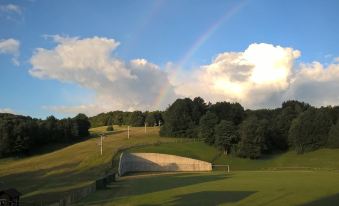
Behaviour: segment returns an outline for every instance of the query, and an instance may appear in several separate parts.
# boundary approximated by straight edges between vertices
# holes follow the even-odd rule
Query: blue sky
[[[335,59],[339,56],[339,1],[333,0],[276,1],[268,0],[246,1],[230,0],[196,1],[191,0],[153,1],[148,0],[132,1],[82,1],[78,0],[64,1],[10,1],[0,0],[0,111],[7,111],[42,118],[52,114],[58,117],[72,116],[78,112],[84,112],[90,115],[100,112],[118,109],[127,110],[139,109],[143,110],[164,109],[175,98],[186,96],[192,97],[198,95],[210,101],[238,101],[249,108],[273,107],[288,99],[297,99],[309,102],[317,106],[339,104],[339,98],[334,91],[339,88],[336,77],[339,72],[338,63]],[[77,46],[81,47],[88,43],[93,45],[94,49],[87,52],[95,52],[95,43],[101,44],[107,40],[119,42],[118,46],[106,45],[110,52],[101,54],[110,56],[105,60],[108,66],[86,65],[86,71],[78,64],[80,59],[70,52],[62,61],[72,62],[74,68],[52,65],[53,59],[62,54],[55,48],[60,47]],[[244,54],[251,52],[265,55],[270,60],[271,48],[287,63],[282,66],[284,75],[273,79],[253,77],[254,73],[261,75],[261,64]],[[245,82],[231,80],[233,74],[239,75],[240,67],[231,62],[240,58],[246,58],[246,72],[251,74]],[[155,91],[145,97],[140,97],[138,93],[151,91],[159,87],[159,94]],[[120,62],[123,68],[112,67],[113,60]],[[301,53],[293,56],[287,48],[291,48]],[[98,75],[90,79],[85,73],[93,72]],[[130,63],[136,59],[143,59],[147,63]],[[112,73],[114,77],[104,81],[102,77]],[[31,70],[38,67],[43,71],[43,75]],[[8,39],[14,39],[20,45],[10,44]],[[44,60],[44,53],[49,51],[53,53]],[[249,95],[253,95],[257,98],[255,102],[249,100]],[[279,70],[271,70],[274,74],[283,72]],[[283,57],[277,51],[282,47]],[[220,54],[223,59],[219,63],[217,59]],[[37,52],[37,48],[44,48],[42,52]],[[145,81],[154,83],[145,85]],[[100,82],[100,86],[91,83]],[[141,67],[145,73],[139,71]],[[167,91],[162,94],[161,89]],[[34,56],[36,61],[32,63]]]

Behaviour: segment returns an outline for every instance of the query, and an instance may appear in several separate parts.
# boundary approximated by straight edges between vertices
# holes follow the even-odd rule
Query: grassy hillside
[[[201,142],[186,142],[184,143],[170,143],[130,149],[131,152],[153,152],[178,155],[189,157],[211,162],[215,164],[229,164],[232,170],[260,170],[264,169],[275,170],[281,170],[286,169],[293,170],[297,169],[301,170],[318,169],[332,169],[339,170],[339,163],[337,159],[339,156],[339,149],[322,149],[312,152],[306,153],[302,155],[299,155],[292,151],[280,154],[270,155],[265,156],[261,159],[255,160],[239,158],[232,155],[226,156],[213,147]]]
[[[0,182],[7,187],[14,187],[24,194],[23,199],[24,202],[37,201],[43,200],[43,203],[55,201],[70,190],[83,186],[112,170],[111,164],[112,158],[120,149],[134,147],[128,151],[135,152],[155,152],[171,154],[189,157],[203,160],[219,164],[231,164],[231,171],[240,170],[279,170],[286,169],[290,170],[299,169],[306,170],[313,169],[339,169],[339,162],[336,161],[339,154],[339,150],[334,150],[324,149],[302,155],[297,155],[293,152],[288,152],[283,154],[267,156],[259,160],[255,160],[243,159],[232,156],[225,156],[213,147],[201,142],[181,142],[183,139],[167,138],[159,138],[158,132],[160,128],[148,128],[147,133],[144,133],[144,128],[131,128],[131,138],[127,140],[127,132],[125,127],[119,127],[115,126],[115,131],[106,134],[104,141],[104,154],[100,156],[99,137],[93,138],[51,152],[21,159],[10,158],[0,160]],[[139,201],[142,196],[138,197],[123,189],[122,193],[111,198],[123,197],[122,203],[130,201]],[[112,195],[110,191],[102,191],[92,194],[96,197],[90,197],[86,201],[93,200],[101,195]],[[91,130],[92,135],[96,135],[105,131],[106,127],[99,127]],[[286,179],[290,178],[301,179],[290,172],[286,171],[286,173],[273,173],[271,174],[286,174]],[[194,182],[198,181],[202,183],[207,179],[214,177],[212,173],[212,177],[203,177],[197,176],[198,180],[191,180]],[[256,174],[250,171],[248,174],[239,172],[250,179],[253,178],[250,174]],[[147,189],[143,198],[157,198],[157,197],[147,194]],[[171,201],[167,198],[177,198],[173,196],[169,197],[164,197],[163,201],[158,198],[158,202],[165,201]],[[179,180],[185,182],[195,178],[188,176],[188,180],[181,178]],[[324,170],[319,173],[330,177],[332,173],[327,174]],[[130,180],[126,179],[126,185],[132,184]],[[319,177],[321,181],[328,182],[323,177]],[[137,189],[142,186],[138,185],[131,185]],[[171,184],[164,187],[170,190]],[[220,182],[220,187],[227,182]],[[237,181],[233,184],[243,184]],[[119,182],[113,187],[119,187]],[[151,188],[158,186],[148,185]],[[307,179],[306,181],[312,181],[312,179]],[[257,191],[263,188],[256,188]],[[173,181],[177,179],[175,175]],[[197,190],[192,187],[192,191]],[[245,187],[237,189],[245,189]],[[337,187],[333,187],[335,191]]]
[[[159,128],[148,128],[146,135],[143,128],[131,128],[131,138],[127,140],[127,132],[124,127],[119,127],[115,126],[115,131],[107,134],[104,140],[104,151],[102,157],[100,154],[99,138],[92,138],[82,142],[74,144],[58,150],[40,155],[19,159],[4,159],[0,160],[0,181],[6,187],[14,187],[24,194],[23,201],[29,202],[42,200],[50,202],[58,199],[61,195],[69,190],[88,184],[92,181],[110,171],[111,169],[111,161],[113,156],[119,149],[144,144],[153,144],[162,141],[162,142],[175,141],[173,138],[159,138],[158,132]],[[93,128],[91,132],[93,135],[104,132],[106,127]]]
[[[251,205],[268,205],[283,206],[287,205],[310,206],[328,206],[337,205],[339,201],[339,163],[336,159],[339,155],[339,150],[322,149],[302,155],[298,155],[294,152],[266,156],[262,159],[256,160],[244,159],[232,156],[227,157],[213,147],[201,142],[176,142],[132,148],[127,151],[134,152],[153,152],[178,155],[199,159],[219,164],[230,164],[232,173],[228,174],[219,171],[200,173],[154,174],[142,174],[135,176],[128,176],[120,178],[107,189],[95,192],[75,205],[201,205],[236,205],[240,206]]]

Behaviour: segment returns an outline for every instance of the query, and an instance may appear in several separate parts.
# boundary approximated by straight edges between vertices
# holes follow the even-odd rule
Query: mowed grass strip
[[[112,158],[119,149],[144,144],[154,144],[158,142],[163,142],[174,141],[177,139],[171,138],[158,137],[159,128],[148,128],[146,135],[143,128],[131,128],[130,135],[130,139],[127,139],[127,134],[126,127],[122,127],[114,126],[116,131],[107,134],[103,142],[103,156],[100,155],[99,137],[89,139],[66,147],[59,150],[44,154],[20,159],[13,158],[0,160],[0,181],[7,187],[12,187],[16,188],[23,193],[23,201],[35,201],[52,202],[60,198],[70,190],[89,184],[96,179],[102,176],[110,170]],[[93,135],[105,132],[106,127],[90,129]]]
[[[244,205],[274,205],[278,206],[295,205],[302,205],[306,206],[319,205],[337,205],[339,201],[339,173],[328,171],[240,171],[227,174],[220,172],[192,173],[186,173],[174,174],[127,177],[122,178],[108,189],[96,192],[84,199],[75,205],[195,205]]]

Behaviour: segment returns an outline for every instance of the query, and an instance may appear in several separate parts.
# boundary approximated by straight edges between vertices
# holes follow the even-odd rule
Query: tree
[[[113,131],[114,130],[113,126],[113,122],[112,117],[110,117],[107,123],[108,127],[107,125],[106,131]]]
[[[337,121],[337,123],[331,126],[331,128],[329,132],[328,140],[327,145],[330,148],[339,148],[339,121]]]
[[[201,117],[206,113],[207,106],[204,100],[200,97],[196,97],[193,99],[192,106],[192,119],[195,125],[198,125]]]
[[[207,112],[204,116],[201,117],[199,127],[199,137],[205,141],[207,143],[212,145],[215,141],[214,130],[215,125],[219,122],[218,118],[215,114],[211,112]]]
[[[145,122],[147,125],[148,126],[153,126],[157,125],[155,114],[154,112],[149,112],[146,117]]]
[[[161,127],[160,131],[160,135],[163,136],[186,137],[196,137],[198,132],[197,131],[197,126],[194,122],[192,118],[192,100],[188,98],[184,98],[186,99],[177,99],[173,104],[168,107],[164,114],[164,118],[165,124]]]
[[[90,123],[87,116],[84,114],[80,113],[72,119],[73,124],[72,125],[72,133],[74,136],[75,137],[85,137],[89,135],[88,129],[90,128]]]
[[[140,111],[136,111],[132,112],[129,116],[129,124],[132,126],[138,127],[139,126],[144,126],[145,118],[142,112]]]
[[[289,133],[289,140],[292,144],[293,148],[299,153],[303,153],[308,151],[312,151],[326,145],[329,131],[332,125],[332,119],[330,113],[325,108],[317,109],[313,108],[309,108],[295,119],[293,121],[290,128]]]
[[[215,132],[215,145],[219,148],[223,150],[226,155],[230,152],[232,145],[236,144],[238,140],[237,130],[234,124],[230,121],[223,120],[218,124],[216,125],[214,130]]]
[[[267,151],[266,139],[266,135],[267,127],[268,123],[267,120],[258,120],[258,118],[254,116],[250,116],[241,123],[239,132],[240,134],[240,138],[238,155],[242,157],[250,157],[248,158],[254,159],[259,158],[266,149]]]
[[[221,102],[217,102],[216,104],[210,106],[209,111],[210,111],[216,114],[220,120],[226,120],[231,121],[236,125],[240,124],[242,121],[244,117],[244,110],[242,106],[238,103]]]

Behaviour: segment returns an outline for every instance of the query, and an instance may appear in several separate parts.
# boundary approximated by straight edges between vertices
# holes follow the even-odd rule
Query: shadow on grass
[[[339,205],[339,193],[329,196],[321,198],[305,204],[301,205],[302,206],[330,206]]]
[[[230,175],[226,176],[223,174],[216,174],[206,173],[202,174],[190,173],[184,173],[180,174],[174,174],[155,176],[150,175],[149,177],[133,178],[122,181],[127,181],[125,184],[134,189],[127,192],[129,193],[118,196],[119,197],[123,196],[136,195],[141,195],[154,192],[157,192],[170,189],[197,184],[220,180],[231,177]]]
[[[234,203],[246,198],[251,195],[255,193],[255,191],[204,191],[200,192],[193,193],[177,196],[176,195],[175,200],[169,203],[171,205],[217,205],[227,203]]]
[[[51,172],[65,169],[77,167],[80,162],[76,163],[68,164],[66,164],[58,166],[45,169],[36,170],[31,172],[18,173],[2,176],[0,176],[0,180],[5,185],[3,186],[7,188],[12,187],[16,187],[20,192],[24,194],[33,191],[39,187],[48,184],[48,182],[44,181],[45,175]],[[64,175],[50,175],[52,176],[56,179],[58,179],[64,177]],[[27,182],[31,182],[33,184],[27,184]]]
[[[119,199],[129,198],[133,196],[144,195],[155,192],[159,192],[197,184],[205,183],[230,178],[232,177],[230,175],[226,176],[221,174],[201,173],[182,173],[180,174],[175,174],[151,175],[146,177],[144,176],[131,176],[123,179],[110,185],[108,189],[102,191],[98,191],[89,198],[75,205],[96,205],[112,203]],[[241,198],[244,198],[250,194],[246,192],[239,194],[231,192],[229,196],[226,192],[213,192],[212,199],[216,198],[221,199],[221,193],[227,196],[222,198],[222,200],[235,201]],[[179,196],[176,201],[170,204],[179,204],[181,202],[185,203],[186,202],[190,202],[191,198],[196,198],[193,192],[191,197],[190,196],[184,197]],[[205,193],[200,193],[196,196],[203,198],[211,194]],[[203,205],[212,205],[207,202]],[[151,203],[146,205],[152,205]]]
[[[66,194],[79,188],[89,183],[93,178],[93,176],[100,176],[94,172],[99,171],[97,167],[89,168],[81,172],[81,176],[76,169],[80,162],[69,164],[65,164],[45,169],[41,169],[30,172],[24,172],[7,175],[0,176],[0,182],[4,182],[4,188],[10,188],[14,187],[24,195],[20,198],[25,203],[31,203],[33,202],[38,203],[43,202],[45,206],[48,203],[54,202],[59,200]]]

